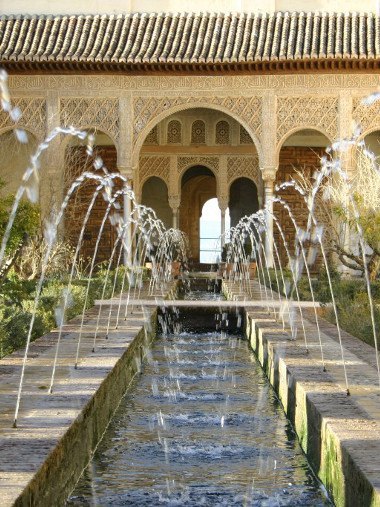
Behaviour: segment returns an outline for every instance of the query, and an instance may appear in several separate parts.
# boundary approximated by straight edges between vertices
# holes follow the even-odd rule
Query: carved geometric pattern
[[[182,126],[179,120],[172,120],[168,123],[167,130],[167,142],[168,144],[172,144],[181,143],[182,139]]]
[[[100,98],[79,98],[60,99],[60,124],[64,126],[68,126],[72,125],[78,128],[91,128],[93,127],[110,134],[116,141],[119,137],[120,129],[119,114],[118,99]]]
[[[0,129],[11,127],[24,128],[30,131],[34,134],[41,140],[46,136],[46,104],[44,99],[40,98],[12,98],[12,105],[19,108],[22,114],[21,118],[15,124],[9,117],[9,115],[0,109]]]
[[[192,123],[191,132],[191,143],[194,144],[205,144],[206,140],[206,133],[205,122],[201,120],[197,120]]]
[[[227,162],[227,179],[228,183],[229,183],[239,177],[246,177],[254,181],[258,185],[260,182],[261,178],[259,166],[259,161],[257,156],[235,156],[233,157],[228,157]]]
[[[321,128],[329,135],[331,139],[335,139],[337,135],[338,98],[334,97],[279,97],[277,111],[277,140],[280,141],[288,132],[296,127],[303,127],[308,128],[317,127]]]
[[[170,158],[163,156],[144,156],[140,157],[139,166],[139,180],[140,184],[150,177],[155,176],[159,177],[164,180],[167,184],[169,183],[170,163]]]
[[[158,139],[158,126],[156,125],[148,134],[145,140],[144,139],[144,144],[151,145],[157,145],[159,144]]]
[[[380,101],[378,100],[371,105],[367,105],[363,104],[361,98],[354,98],[353,101],[353,118],[355,122],[361,126],[362,132],[374,127],[380,127]]]
[[[239,118],[245,121],[252,129],[255,134],[260,138],[262,130],[261,121],[261,98],[255,97],[228,97],[206,96],[193,96],[189,97],[184,96],[166,97],[162,98],[152,97],[139,97],[134,100],[133,109],[134,107],[134,142],[138,135],[151,120],[164,111],[172,108],[190,103],[204,104],[205,108],[208,105],[218,105],[223,107]]]
[[[223,121],[219,121],[216,125],[215,140],[215,144],[229,144],[230,140],[230,135],[229,124],[227,121],[221,120]]]
[[[253,144],[253,141],[251,137],[245,128],[241,125],[240,126],[240,144]]]
[[[217,172],[219,167],[219,157],[197,156],[186,156],[182,157],[178,157],[177,164],[177,170],[179,175],[185,167],[200,165],[204,165],[212,168]]]

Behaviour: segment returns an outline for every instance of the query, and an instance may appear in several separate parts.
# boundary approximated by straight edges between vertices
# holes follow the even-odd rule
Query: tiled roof
[[[124,15],[26,16],[0,16],[0,64],[13,69],[63,69],[122,70],[203,69],[208,67],[214,69],[233,66],[237,69],[276,69],[307,68],[307,64],[330,61],[336,66],[348,61],[367,64],[371,61],[376,63],[380,56],[380,17],[374,14],[342,13],[335,14],[278,12],[270,15],[250,14],[210,14],[164,13],[152,14],[140,13]]]

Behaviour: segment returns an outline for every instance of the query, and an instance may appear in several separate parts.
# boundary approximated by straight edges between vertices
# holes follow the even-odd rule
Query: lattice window
[[[144,142],[144,144],[153,145],[157,145],[159,144],[158,139],[158,126],[156,125],[149,133],[146,138]]]
[[[206,140],[206,133],[205,122],[201,120],[197,120],[193,122],[191,130],[191,143],[194,144],[205,144]]]
[[[179,120],[172,120],[168,123],[167,132],[167,142],[168,144],[172,144],[181,143],[182,139],[182,126]]]
[[[230,140],[230,127],[228,122],[224,120],[220,121],[216,124],[215,139],[215,144],[229,144]]]
[[[251,137],[247,131],[243,126],[240,126],[240,144],[253,144],[253,141]]]

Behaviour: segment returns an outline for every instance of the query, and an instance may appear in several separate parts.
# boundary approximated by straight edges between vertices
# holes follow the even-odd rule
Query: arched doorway
[[[229,204],[231,227],[235,227],[242,217],[253,214],[259,210],[259,203],[257,187],[253,181],[246,177],[242,177],[237,179],[230,185],[229,200]]]
[[[318,131],[313,129],[303,129],[292,134],[284,141],[279,154],[279,167],[276,176],[275,186],[287,182],[304,178],[311,183],[314,172],[320,168],[321,158],[326,154],[325,150],[330,145],[330,141],[325,135]],[[307,224],[308,214],[307,207],[302,197],[299,193],[290,186],[278,191],[278,196],[282,198],[289,206],[292,214],[299,228],[305,229]],[[286,239],[291,255],[294,251],[295,229],[288,212],[280,203],[274,203],[274,213],[278,220],[280,226]],[[281,261],[284,266],[289,265],[289,260],[277,226],[274,223],[274,241],[276,241]],[[314,270],[318,264],[318,260],[314,265]]]
[[[179,223],[180,229],[187,234],[190,242],[191,256],[194,261],[199,262],[200,258],[200,219],[202,212],[203,205],[211,198],[216,198],[216,180],[215,176],[211,170],[204,166],[195,166],[188,169],[183,175],[181,181],[181,194],[180,217]]]
[[[222,226],[221,211],[216,198],[211,198],[203,204],[200,220],[200,263],[214,263],[220,261],[222,248],[221,232]],[[225,230],[227,234],[230,228],[230,215],[228,207],[225,214]]]
[[[143,184],[142,191],[141,203],[146,206],[151,208],[155,211],[157,216],[164,224],[166,228],[170,228],[172,225],[172,212],[168,202],[168,190],[166,184],[158,177],[153,176],[147,179]]]
[[[75,137],[71,139],[65,150],[64,173],[64,192],[66,193],[75,179],[85,171],[103,174],[103,168],[96,169],[95,161],[99,156],[109,172],[118,172],[117,165],[117,153],[115,145],[108,135],[99,131],[93,131],[95,137],[93,155],[88,156],[86,149]],[[85,180],[69,202],[65,215],[65,238],[76,246],[81,231],[85,216],[98,183],[92,180]],[[107,203],[100,191],[91,212],[90,218],[86,227],[80,252],[81,256],[86,259],[92,258],[103,218],[107,208]],[[117,231],[108,219],[104,225],[96,257],[96,262],[108,261],[111,255]],[[123,184],[121,179],[114,179],[113,193],[122,188]],[[123,204],[122,195],[119,203],[121,208]]]

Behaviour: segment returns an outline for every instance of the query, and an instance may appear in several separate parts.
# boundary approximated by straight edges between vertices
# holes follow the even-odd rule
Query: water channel
[[[193,332],[184,330],[158,337],[140,376],[136,377],[120,406],[93,458],[68,501],[69,506],[89,505],[104,506],[134,505],[139,506],[172,505],[195,506],[319,506],[332,505],[325,495],[322,487],[311,471],[293,430],[247,342],[240,335],[208,330]],[[186,296],[194,300],[194,293]]]

